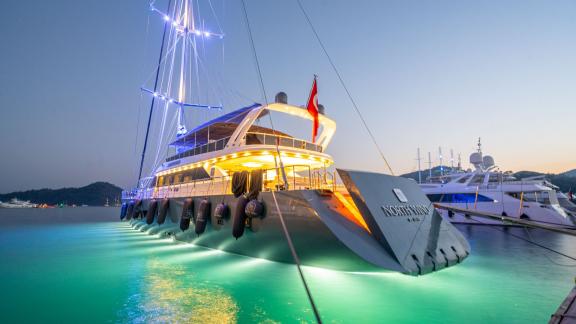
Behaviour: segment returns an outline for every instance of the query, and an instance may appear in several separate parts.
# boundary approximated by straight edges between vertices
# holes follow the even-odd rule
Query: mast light
[[[213,36],[217,37],[223,40],[224,34],[201,30],[195,29],[191,29],[187,26],[184,25],[178,21],[162,11],[158,9],[152,4],[150,4],[150,10],[155,12],[162,16],[163,20],[167,22],[171,22],[172,25],[180,32],[188,34],[190,33],[198,36],[202,36],[206,38],[211,38],[209,37]]]

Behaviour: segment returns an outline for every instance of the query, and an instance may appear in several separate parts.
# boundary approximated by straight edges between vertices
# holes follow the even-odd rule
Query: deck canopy
[[[200,145],[230,137],[234,132],[240,123],[246,116],[249,112],[260,107],[260,104],[254,104],[254,105],[236,110],[207,122],[193,129],[180,137],[169,145],[184,148],[193,148]],[[286,137],[293,137],[288,134],[265,127],[256,125],[252,125],[249,130],[249,132],[278,135]],[[268,110],[262,110],[258,118],[260,118],[268,114]]]

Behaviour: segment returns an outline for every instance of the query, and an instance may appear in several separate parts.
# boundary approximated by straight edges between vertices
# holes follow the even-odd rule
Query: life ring
[[[161,204],[157,220],[157,223],[160,225],[164,223],[166,218],[167,213],[169,208],[169,204],[170,200],[168,198],[164,198],[166,199],[163,199]]]
[[[155,200],[152,200],[149,205],[149,207],[146,216],[146,224],[150,225],[151,224],[154,222],[154,219],[156,215],[158,204],[159,203]]]
[[[233,228],[232,235],[237,239],[243,235],[245,227],[246,215],[245,209],[248,202],[248,199],[242,195],[238,199],[235,209],[233,217]]]
[[[192,198],[187,198],[184,202],[182,213],[180,221],[180,228],[183,232],[189,228],[191,219],[193,215],[193,208],[194,202]]]
[[[197,235],[201,234],[205,231],[208,219],[210,218],[211,204],[209,200],[205,199],[200,202],[200,203],[197,211],[195,223],[195,231]]]

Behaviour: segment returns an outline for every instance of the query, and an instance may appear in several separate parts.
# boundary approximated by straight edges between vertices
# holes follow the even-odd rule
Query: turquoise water
[[[24,323],[183,322],[261,322],[270,323],[313,322],[314,318],[294,266],[240,256],[157,238],[134,230],[126,223],[116,222],[118,210],[114,208],[77,208],[53,210],[0,210],[0,323]],[[576,269],[576,262],[544,250],[489,227],[475,226],[459,226],[472,245],[472,255],[461,265],[421,277],[412,277],[394,273],[366,274],[341,272],[305,267],[304,271],[323,319],[326,323],[373,323],[392,322],[417,323],[545,323],[573,286]],[[536,241],[576,257],[576,242],[574,238],[533,230],[528,233]],[[527,233],[521,229],[510,229],[509,233],[526,237]]]

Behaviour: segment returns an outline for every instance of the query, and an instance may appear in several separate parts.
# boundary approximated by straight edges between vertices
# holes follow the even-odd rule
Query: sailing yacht
[[[505,173],[497,171],[493,157],[483,154],[479,139],[477,152],[470,155],[470,163],[474,166],[474,170],[464,171],[460,169],[445,175],[430,177],[427,182],[419,185],[432,202],[439,204],[523,219],[541,223],[570,227],[574,226],[574,220],[559,203],[557,187],[552,184],[542,177],[536,177],[524,179],[517,179],[509,172]],[[463,214],[445,210],[438,210],[444,217],[454,223],[503,225],[503,221],[473,217],[469,214]]]
[[[378,173],[338,169],[332,156],[327,153],[327,148],[336,131],[336,122],[319,109],[316,78],[306,108],[289,104],[285,93],[279,93],[272,103],[254,103],[200,123],[189,130],[184,119],[184,109],[212,109],[214,105],[189,103],[191,90],[187,85],[190,57],[202,52],[187,49],[183,43],[193,44],[194,37],[204,37],[208,32],[196,30],[193,23],[196,17],[191,0],[176,0],[166,14],[154,8],[166,20],[165,27],[172,36],[161,46],[172,49],[183,45],[183,51],[173,50],[163,62],[180,61],[181,73],[170,85],[146,90],[152,94],[151,108],[161,109],[165,114],[176,109],[178,118],[174,136],[168,146],[170,154],[146,176],[140,176],[137,187],[122,193],[121,219],[127,221],[137,230],[214,249],[281,262],[296,263],[342,270],[387,270],[416,275],[429,273],[460,263],[469,255],[470,247],[460,232],[438,214],[417,184],[410,180]],[[312,125],[312,139],[308,140],[292,135],[286,124],[278,123],[278,116],[296,118],[298,125]],[[145,139],[141,164],[143,164],[146,143]],[[159,152],[167,152],[167,147],[161,147]]]

